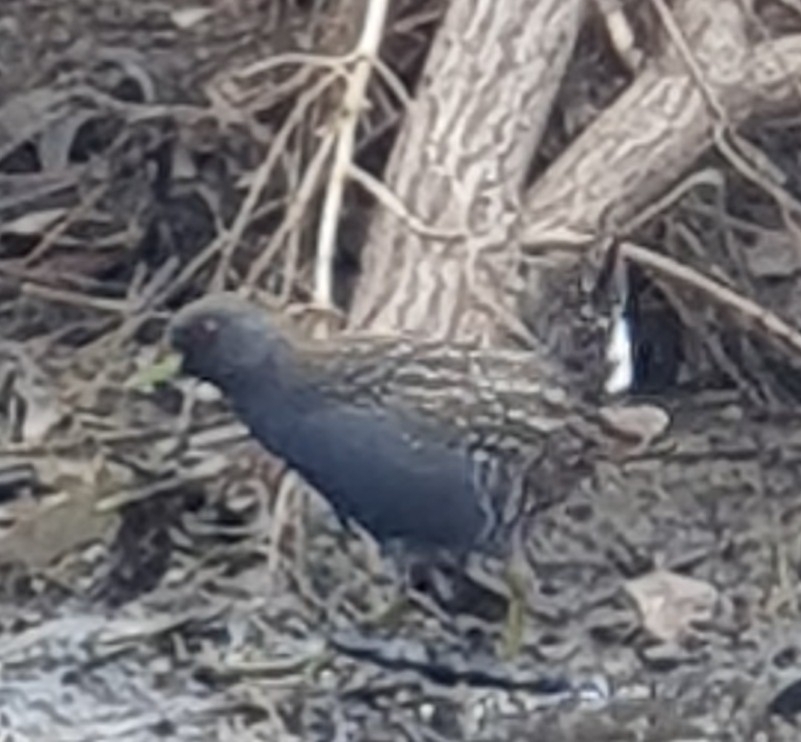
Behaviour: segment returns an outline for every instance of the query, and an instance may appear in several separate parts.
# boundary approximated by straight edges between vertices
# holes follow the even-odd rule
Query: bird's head
[[[170,323],[168,334],[170,344],[181,356],[182,371],[214,384],[225,391],[245,382],[254,375],[268,375],[291,349],[289,341],[285,333],[264,310],[234,294],[223,293],[207,296],[188,305],[179,311]]]

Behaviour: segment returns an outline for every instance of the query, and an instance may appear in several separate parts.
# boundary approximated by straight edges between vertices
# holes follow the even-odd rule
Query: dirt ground
[[[470,613],[449,613],[421,599],[395,619],[378,618],[396,598],[396,577],[361,538],[345,535],[316,498],[293,497],[292,477],[251,442],[217,399],[193,399],[185,381],[161,381],[153,367],[164,323],[173,308],[215,281],[212,259],[228,249],[218,230],[233,220],[287,103],[281,85],[262,86],[252,64],[290,48],[307,48],[328,33],[324,3],[223,0],[203,6],[109,0],[5,0],[0,9],[0,609],[0,728],[3,740],[76,742],[176,740],[529,740],[548,741],[795,740],[801,699],[798,574],[801,563],[801,413],[787,402],[767,412],[732,389],[675,392],[657,401],[671,414],[671,430],[650,448],[598,465],[596,476],[537,522],[528,554],[537,581],[522,623],[520,651],[506,659],[502,624]],[[267,189],[229,261],[243,271],[285,209],[280,182]],[[304,241],[301,232],[293,262],[274,266],[271,290],[282,298],[302,298]],[[411,75],[420,59],[412,53],[401,60]],[[300,135],[286,155],[304,159]],[[436,21],[436,13],[419,21],[422,37]],[[794,373],[775,365],[774,376]]]

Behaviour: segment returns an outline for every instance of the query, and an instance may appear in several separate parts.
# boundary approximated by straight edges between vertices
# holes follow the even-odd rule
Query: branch
[[[315,303],[320,306],[331,306],[333,302],[333,267],[336,250],[336,236],[341,212],[344,189],[353,156],[357,124],[366,99],[368,85],[374,64],[377,59],[388,7],[388,0],[371,0],[366,6],[363,30],[355,51],[356,60],[348,81],[342,105],[342,113],[337,124],[338,132],[332,167],[321,215],[314,280],[314,293]]]
[[[671,281],[702,293],[714,303],[731,310],[749,323],[765,332],[771,338],[801,355],[801,334],[777,315],[765,307],[721,283],[672,258],[629,242],[625,242],[620,245],[620,256],[633,261],[643,267],[661,275]]]
[[[524,242],[531,245],[555,242],[582,244],[609,224],[622,227],[669,188],[715,141],[721,123],[690,69],[651,65],[596,121],[531,188],[524,209]],[[735,32],[728,32],[730,48],[702,58],[704,87],[720,107],[728,125],[733,127],[756,115],[766,116],[799,107],[799,74],[801,70],[801,34],[763,43],[748,53],[747,41]],[[727,38],[718,25],[718,40]]]

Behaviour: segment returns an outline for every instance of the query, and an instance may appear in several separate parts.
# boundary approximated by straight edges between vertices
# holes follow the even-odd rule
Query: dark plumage
[[[183,370],[218,386],[255,437],[269,450],[286,461],[326,498],[341,518],[357,521],[380,542],[397,540],[416,548],[442,548],[459,553],[498,542],[506,527],[544,498],[558,494],[548,491],[574,482],[588,439],[588,427],[551,378],[542,384],[544,367],[530,353],[475,350],[403,338],[341,337],[331,342],[302,340],[278,318],[233,295],[223,294],[202,299],[180,310],[170,328],[170,342],[183,355]]]

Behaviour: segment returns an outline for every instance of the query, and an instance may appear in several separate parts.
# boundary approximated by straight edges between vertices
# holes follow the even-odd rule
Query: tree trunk
[[[524,300],[537,332],[546,342],[576,307],[574,297],[580,249],[601,233],[624,231],[710,147],[725,140],[731,127],[756,115],[788,110],[796,106],[797,71],[801,66],[801,34],[752,45],[746,33],[747,18],[738,0],[721,0],[715,4],[682,2],[674,9],[679,33],[688,49],[680,49],[672,37],[661,56],[652,60],[625,90],[521,197],[526,170],[539,141],[583,16],[583,3],[576,0],[518,0],[504,3],[457,0],[452,4],[430,54],[423,80],[395,148],[384,180],[408,210],[431,228],[424,234],[412,229],[407,220],[382,207],[373,222],[363,254],[363,269],[351,310],[351,326],[376,330],[397,329],[490,342],[513,325],[521,296],[521,245],[527,249]]]
[[[408,113],[384,181],[413,215],[444,236],[417,233],[405,221],[386,209],[375,217],[363,255],[363,271],[351,311],[351,326],[376,330],[401,329],[436,336],[486,341],[496,333],[502,317],[513,314],[519,259],[517,236],[520,202],[525,175],[544,128],[552,102],[574,44],[583,9],[583,0],[454,0],[431,51],[416,100]]]
[[[530,245],[557,243],[584,243],[605,226],[624,226],[663,193],[696,162],[699,156],[714,144],[716,126],[737,125],[757,114],[764,116],[798,107],[797,72],[801,66],[801,35],[763,42],[752,49],[745,35],[746,18],[739,12],[718,14],[719,9],[733,3],[723,0],[713,6],[701,3],[692,9],[698,14],[707,15],[714,32],[699,37],[693,51],[703,78],[697,81],[684,60],[668,56],[649,65],[605,112],[580,136],[530,189],[525,200],[525,242]]]

